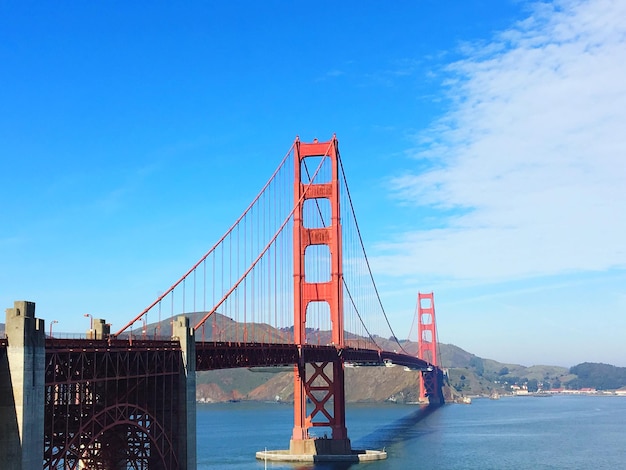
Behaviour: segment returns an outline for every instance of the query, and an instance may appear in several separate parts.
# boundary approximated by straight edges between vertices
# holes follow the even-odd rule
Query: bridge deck
[[[337,348],[331,345],[305,345],[299,348],[296,344],[243,342],[196,342],[196,371],[232,368],[294,365],[300,362],[333,362],[342,359],[346,362],[357,364],[382,366],[390,363],[418,370],[428,370],[433,368],[428,362],[413,356],[387,351],[353,348]],[[176,340],[111,339],[107,340],[46,338],[46,353],[110,352],[131,351],[180,351],[180,343]],[[8,344],[6,339],[0,339],[0,348],[6,348]]]

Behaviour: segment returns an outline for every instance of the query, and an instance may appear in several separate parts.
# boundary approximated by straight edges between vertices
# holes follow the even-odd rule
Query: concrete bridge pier
[[[87,332],[87,339],[100,340],[108,338],[110,334],[110,324],[107,324],[105,319],[94,318],[92,321],[92,327]]]
[[[184,374],[181,374],[180,393],[179,400],[184,406],[183,412],[179,416],[179,449],[183,450],[181,457],[181,468],[191,470],[196,470],[196,352],[194,330],[189,325],[189,319],[184,316],[178,316],[173,324],[173,338],[180,340],[184,370]]]
[[[35,302],[15,301],[14,308],[6,309],[6,332],[8,343],[6,354],[0,349],[0,452],[3,470],[41,470],[43,462],[44,436],[44,426],[45,354],[45,324],[43,320],[35,318]]]

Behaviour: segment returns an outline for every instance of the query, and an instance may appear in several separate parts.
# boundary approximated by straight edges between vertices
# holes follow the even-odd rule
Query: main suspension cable
[[[341,159],[338,154],[339,162],[348,200],[350,204],[351,211],[358,237],[369,274],[377,299],[386,322],[392,334],[392,337],[402,351],[408,355],[407,351],[403,347],[398,340],[396,335],[390,323],[381,300],[378,290],[376,286],[371,268],[364,245],[354,209],[343,166]]]

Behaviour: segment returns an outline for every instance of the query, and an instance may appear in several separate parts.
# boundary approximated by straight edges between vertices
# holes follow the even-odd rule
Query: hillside
[[[448,368],[449,384],[456,391],[465,395],[488,395],[495,391],[502,393],[510,392],[512,385],[526,385],[530,388],[536,387],[545,390],[559,387],[576,377],[566,368],[557,366],[537,365],[527,367],[517,364],[501,363],[494,360],[481,358],[453,345],[441,344],[441,367]]]
[[[570,373],[575,374],[574,378],[565,384],[570,388],[576,389],[585,388],[595,388],[601,390],[617,389],[626,386],[626,367],[616,367],[612,365],[597,363],[583,363],[571,368]]]
[[[575,389],[586,387],[602,390],[615,389],[626,386],[626,369],[603,364],[584,363],[569,369],[557,366],[539,365],[528,367],[517,364],[502,363],[491,359],[481,358],[454,345],[440,343],[439,364],[448,372],[448,384],[447,395],[488,395],[495,391],[502,393],[510,392],[512,386],[526,386],[530,390],[558,388],[564,387]],[[238,369],[197,372],[197,399],[208,402],[236,400],[293,401],[293,376],[291,367],[276,368]],[[346,369],[346,399],[351,402],[386,401],[414,402],[417,398],[417,372],[405,372],[402,367],[359,367]],[[262,341],[270,338],[277,342],[288,342],[292,329],[279,330],[265,324],[238,323],[227,317],[217,313],[196,334],[197,341],[211,340],[215,337],[225,341]],[[144,331],[138,328],[132,331],[134,336],[169,337],[173,333],[170,317],[160,322],[148,324]],[[408,354],[417,354],[417,343],[406,341],[398,343],[393,340],[375,336],[376,343],[386,350],[403,350]],[[330,331],[308,331],[307,335],[311,343],[324,344],[330,343]],[[205,315],[205,311],[187,315],[192,326]],[[4,335],[5,325],[0,322],[0,335]],[[359,338],[350,338],[350,341],[364,341]]]
[[[531,390],[557,388],[567,385],[573,387],[577,386],[577,375],[566,368],[546,365],[522,366],[479,357],[452,344],[440,344],[439,364],[448,371],[448,395],[488,395],[495,391],[502,393],[510,392],[512,386],[524,386]],[[291,368],[264,368],[252,370],[242,369],[218,371],[198,372],[198,398],[207,401],[221,401],[245,399],[291,401],[293,393],[293,381]],[[417,392],[415,373],[406,372],[401,368],[362,367],[346,369],[346,397],[348,401],[415,401]],[[278,342],[283,341],[287,342],[292,333],[292,328],[278,330],[266,324],[251,323],[241,324],[216,312],[196,333],[196,340],[211,340],[215,337],[225,341],[263,341],[270,338]],[[401,340],[400,345],[392,339],[374,336],[377,343],[385,350],[403,350],[408,354],[417,354],[417,343]],[[149,324],[146,329],[147,336],[171,336],[170,317],[158,323]],[[307,335],[310,342],[316,344],[326,344],[330,342],[330,332],[309,330]],[[192,326],[204,316],[205,311],[187,315]],[[362,338],[350,337],[349,342],[361,342]],[[141,329],[135,329],[132,334],[141,335]]]
[[[198,382],[202,387],[198,387],[197,398],[202,401],[213,402],[237,399],[289,402],[293,401],[293,374],[290,368],[279,368],[273,373],[263,367],[262,372],[255,372],[255,369],[242,369],[218,371],[197,372]],[[359,368],[346,368],[346,401],[351,402],[378,402],[387,400],[405,402],[417,401],[418,395],[417,383],[418,373],[414,371],[407,372],[401,367],[363,367]]]
[[[521,384],[536,381],[546,386],[559,386],[576,377],[565,368],[554,366],[538,366],[526,367],[514,364],[506,364],[476,356],[454,345],[440,344],[441,365],[448,371],[450,389],[447,394],[466,395],[488,395],[495,391],[502,393],[510,391],[510,386],[517,383]],[[198,383],[204,386],[198,390],[198,399],[211,402],[238,399],[269,401],[293,401],[293,377],[291,368],[262,368],[198,372]],[[417,400],[417,391],[418,373],[408,372],[401,367],[359,367],[346,369],[346,399],[350,402],[375,402],[386,401],[411,402]],[[412,353],[417,350],[417,343],[403,342],[402,346],[407,352]]]

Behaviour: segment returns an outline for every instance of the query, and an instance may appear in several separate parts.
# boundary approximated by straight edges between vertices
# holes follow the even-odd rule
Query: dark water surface
[[[267,469],[349,469],[356,470],[409,469],[619,469],[626,468],[626,397],[555,396],[550,398],[527,397],[503,398],[499,400],[478,399],[470,405],[447,405],[432,411],[412,405],[348,405],[347,425],[353,448],[386,449],[389,459],[380,462],[346,465],[317,464],[313,465],[267,463]],[[255,451],[288,448],[293,422],[292,405],[241,402],[198,406],[198,469],[264,469],[264,463],[255,460]]]

